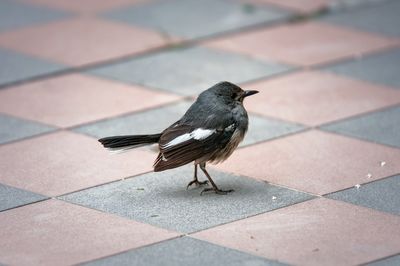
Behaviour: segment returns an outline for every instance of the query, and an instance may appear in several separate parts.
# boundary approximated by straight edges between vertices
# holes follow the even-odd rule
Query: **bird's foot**
[[[212,191],[216,193],[216,194],[225,195],[229,193],[234,192],[234,190],[233,189],[225,190],[221,190],[217,188],[205,188],[205,190],[204,188],[200,194],[200,195],[204,195],[202,194],[208,192]]]
[[[198,187],[203,185],[207,185],[208,183],[208,181],[207,180],[203,181],[198,181],[198,179],[195,179],[190,182],[188,184],[186,189],[188,190],[190,186],[192,186],[194,184]]]

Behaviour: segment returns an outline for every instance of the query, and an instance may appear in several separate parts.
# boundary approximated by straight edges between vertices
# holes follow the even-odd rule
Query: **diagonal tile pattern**
[[[57,132],[35,138],[5,145],[0,146],[0,156],[2,159],[0,166],[0,182],[4,184],[50,196],[54,196],[74,191],[134,175],[150,171],[155,155],[146,151],[140,150],[135,150],[127,154],[123,154],[116,156],[110,155],[106,150],[101,147],[95,139],[69,132]]]
[[[194,237],[239,250],[252,254],[282,261],[290,264],[311,265],[353,265],[360,264],[383,257],[392,255],[397,252],[400,239],[399,229],[400,225],[400,217],[382,214],[379,212],[345,203],[338,202],[326,199],[316,199],[271,212],[207,230],[194,234]]]
[[[27,204],[43,200],[47,198],[45,196],[16,188],[1,184],[0,185],[0,212],[9,209],[13,208]]]
[[[312,130],[257,145],[244,148],[235,152],[224,164],[219,165],[218,169],[271,182],[278,184],[321,195],[371,181],[367,177],[367,173],[373,173],[373,178],[378,179],[399,173],[400,169],[400,150],[358,140],[318,131]],[[391,162],[385,167],[380,167],[379,161]]]
[[[355,61],[350,61],[328,67],[327,70],[331,71],[338,74],[376,83],[390,86],[396,89],[400,89],[400,71],[398,67],[398,63],[400,60],[400,49],[394,49],[378,54],[365,57]]]
[[[165,45],[170,42],[157,33],[139,28],[137,28],[114,22],[88,17],[78,17],[39,26],[6,33],[0,35],[0,46],[51,61],[73,66],[79,66],[142,52],[151,49]],[[48,49],[42,49],[45,44]]]
[[[395,107],[375,112],[361,116],[341,121],[321,127],[322,129],[342,134],[367,140],[400,148],[400,140],[399,136],[400,128],[400,106]]]
[[[209,87],[222,80],[228,80],[235,83],[240,83],[251,80],[269,76],[287,71],[288,67],[281,65],[254,60],[246,57],[221,51],[197,47],[193,48],[178,48],[135,59],[118,64],[96,69],[90,73],[105,77],[120,80],[124,82],[138,84],[174,92],[179,94],[190,95],[197,94]],[[170,73],[174,73],[173,77]]]
[[[0,249],[0,256],[3,263],[15,265],[30,265],[34,264],[55,265],[69,265],[113,254],[137,247],[154,243],[177,236],[176,233],[154,227],[85,208],[55,200],[50,200],[0,213],[0,225],[2,229],[0,235],[2,239],[7,239],[7,245],[3,245]]]
[[[173,36],[177,36],[187,38],[196,38],[215,34],[244,27],[267,22],[271,22],[285,18],[288,13],[269,6],[262,7],[258,7],[236,1],[224,1],[204,0],[200,1],[192,0],[167,0],[165,1],[156,1],[117,10],[104,14],[106,18],[124,22],[133,25],[137,25],[152,29]]]
[[[52,131],[55,129],[49,126],[18,118],[3,114],[0,114],[0,144],[18,140],[25,138]]]
[[[398,203],[400,202],[400,197],[398,191],[400,184],[400,176],[399,175],[387,178],[366,184],[362,186],[358,189],[352,188],[327,195],[328,198],[340,200],[370,208],[391,213],[393,214],[400,215],[400,207]]]
[[[188,265],[197,266],[201,266],[205,264],[210,266],[229,265],[235,266],[246,265],[283,266],[285,264],[269,260],[238,251],[230,249],[188,237],[184,237],[163,242],[150,246],[130,251],[84,264],[88,266],[113,265],[142,265],[155,266],[160,264],[160,260],[166,266]]]
[[[193,165],[187,167],[156,173],[151,173],[97,187],[67,195],[60,198],[67,201],[150,224],[171,230],[188,233],[200,230],[246,217],[279,208],[309,199],[311,195],[271,185],[243,177],[210,171],[210,174],[221,189],[235,189],[234,193],[222,197],[213,193],[200,195],[202,188],[186,190],[186,186],[193,178]],[[200,173],[199,179],[206,179]]]
[[[107,80],[76,74],[62,76],[30,83],[0,91],[0,111],[9,114],[61,127],[68,127],[76,125],[144,109],[171,102],[179,99],[179,97],[165,93],[154,93],[138,86],[131,86]],[[96,101],[88,100],[93,98],[96,97]]]

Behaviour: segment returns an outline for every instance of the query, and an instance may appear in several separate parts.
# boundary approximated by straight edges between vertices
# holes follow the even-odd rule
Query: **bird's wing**
[[[154,171],[161,171],[181,166],[214,152],[225,147],[230,140],[236,128],[236,125],[232,120],[230,125],[224,127],[212,129],[209,128],[195,127],[191,125],[175,123],[164,131],[160,139],[159,144],[160,152],[154,164]]]

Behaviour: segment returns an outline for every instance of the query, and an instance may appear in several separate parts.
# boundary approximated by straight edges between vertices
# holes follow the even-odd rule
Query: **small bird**
[[[229,82],[223,81],[202,92],[186,112],[183,117],[160,133],[148,135],[135,135],[113,136],[99,139],[99,142],[106,148],[113,150],[125,150],[135,148],[140,146],[158,143],[159,153],[153,165],[155,172],[162,171],[178,167],[194,162],[194,179],[187,185],[187,189],[194,184],[198,186],[207,185],[207,181],[199,181],[197,175],[197,167],[199,166],[206,176],[211,184],[213,188],[204,188],[201,194],[208,191],[213,191],[218,194],[226,194],[233,191],[232,189],[228,190],[223,190],[219,189],[209,174],[206,169],[206,163],[218,163],[227,159],[237,147],[244,137],[248,128],[248,115],[243,105],[243,101],[245,97],[258,93],[256,90],[243,90],[238,86]]]

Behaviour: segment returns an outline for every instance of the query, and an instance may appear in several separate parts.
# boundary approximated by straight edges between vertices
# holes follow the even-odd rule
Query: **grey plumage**
[[[258,91],[245,91],[236,85],[225,81],[217,84],[200,94],[197,99],[186,112],[183,117],[159,134],[148,135],[107,137],[99,140],[106,148],[122,148],[127,147],[132,148],[145,144],[154,143],[158,143],[160,152],[154,164],[154,171],[162,171],[178,167],[194,161],[195,167],[195,173],[194,180],[189,183],[188,187],[194,183],[199,185],[207,182],[199,182],[197,178],[197,164],[206,175],[213,187],[204,189],[203,192],[211,190],[221,194],[224,194],[231,191],[222,191],[217,187],[207,172],[205,168],[206,163],[218,163],[223,161],[229,157],[243,139],[248,128],[248,116],[243,104],[243,99],[248,96],[258,93]]]

